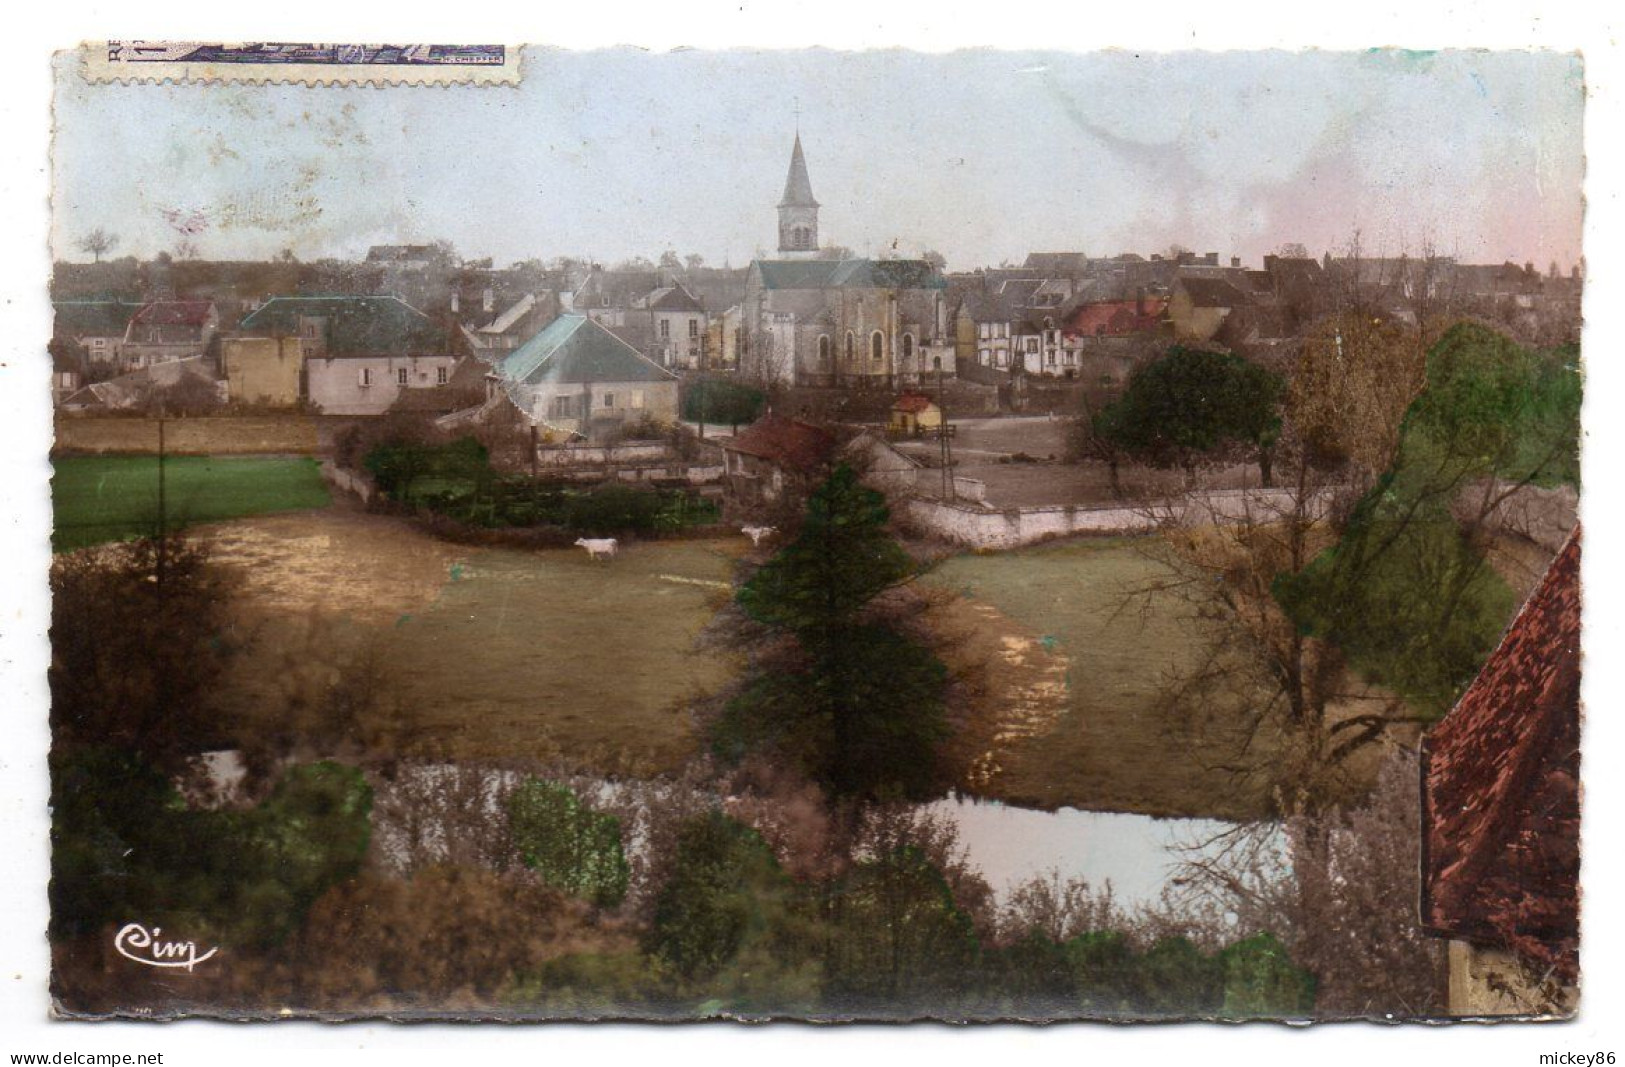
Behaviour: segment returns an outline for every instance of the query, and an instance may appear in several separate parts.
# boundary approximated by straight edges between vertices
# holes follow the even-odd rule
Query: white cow
[[[605,557],[612,557],[616,555],[617,549],[617,540],[613,538],[595,539],[588,539],[582,538],[575,541],[575,545],[585,548],[589,555],[590,559],[596,560]]]
[[[776,527],[746,526],[741,528],[741,532],[751,539],[754,547],[759,547],[762,540],[776,533]]]

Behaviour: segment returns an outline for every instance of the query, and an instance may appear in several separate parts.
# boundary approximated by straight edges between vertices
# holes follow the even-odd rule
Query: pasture
[[[169,529],[230,518],[328,506],[330,498],[316,459],[275,457],[169,456],[163,462],[165,524]],[[155,456],[56,456],[52,490],[54,524],[53,547],[59,551],[152,534],[159,526],[159,459]]]
[[[674,770],[696,750],[685,699],[714,690],[732,678],[733,668],[723,657],[695,650],[695,639],[727,597],[733,558],[745,549],[744,539],[623,543],[614,559],[592,560],[581,547],[536,551],[464,548],[433,540],[398,520],[332,511],[221,524],[205,532],[215,546],[215,558],[243,576],[243,636],[253,638],[221,690],[222,711],[247,730],[277,729],[290,703],[305,699],[311,680],[364,673],[375,690],[361,705],[360,733],[377,755],[410,754],[457,760],[564,759],[602,773]]]
[[[1166,694],[1175,677],[1196,667],[1206,644],[1203,626],[1173,594],[1132,597],[1132,592],[1166,573],[1135,539],[1069,541],[999,554],[967,554],[946,560],[926,580],[957,595],[979,618],[985,647],[997,636],[996,672],[1020,681],[989,698],[1003,703],[1000,723],[988,730],[991,774],[979,794],[1026,806],[1238,819],[1261,815],[1268,798],[1257,783],[1241,781],[1219,765],[1229,762],[1264,763],[1279,753],[1279,738],[1262,735],[1244,756],[1241,717],[1236,710],[1212,706],[1199,724],[1170,711]]]

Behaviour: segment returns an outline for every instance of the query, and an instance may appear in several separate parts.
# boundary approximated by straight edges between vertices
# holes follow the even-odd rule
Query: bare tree
[[[102,227],[98,227],[76,242],[76,246],[80,251],[92,254],[96,263],[100,263],[103,256],[116,248],[120,242],[118,236],[109,232]]]

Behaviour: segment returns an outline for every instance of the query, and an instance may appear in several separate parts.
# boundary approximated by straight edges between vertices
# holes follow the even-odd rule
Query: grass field
[[[244,627],[257,638],[235,665],[221,692],[222,711],[241,724],[277,729],[285,713],[287,693],[334,662],[333,650],[371,649],[387,700],[363,733],[400,738],[396,751],[454,759],[547,759],[559,755],[606,773],[632,768],[649,773],[675,769],[695,750],[690,719],[681,700],[718,687],[732,677],[732,664],[694,649],[694,639],[726,596],[733,557],[747,546],[745,540],[624,543],[615,559],[594,563],[580,548],[544,551],[463,548],[436,541],[393,519],[334,511],[223,523],[204,531],[215,545],[215,558],[242,575]]]
[[[1160,574],[1160,567],[1125,540],[1086,540],[997,554],[959,556],[938,567],[929,580],[982,606],[986,626],[1006,626],[1007,658],[1043,661],[1060,681],[1056,713],[1025,728],[1008,729],[988,793],[1011,802],[1050,808],[1065,806],[1164,815],[1246,816],[1257,814],[1264,797],[1237,786],[1225,772],[1208,769],[1216,749],[1236,744],[1239,734],[1195,736],[1163,709],[1159,694],[1168,674],[1190,666],[1201,649],[1200,634],[1179,604],[1168,598],[1152,601],[1148,613],[1124,604],[1129,590]]]
[[[307,458],[215,457],[173,456],[164,460],[164,510],[168,528],[273,512],[325,507],[331,501],[316,460]],[[150,534],[158,527],[159,460],[152,456],[56,457],[52,487],[54,520],[53,547],[59,551]]]

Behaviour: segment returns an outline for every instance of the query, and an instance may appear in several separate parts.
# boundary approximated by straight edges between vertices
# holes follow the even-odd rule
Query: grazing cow
[[[591,560],[597,560],[603,557],[612,557],[616,555],[617,549],[617,540],[613,538],[597,539],[588,539],[582,538],[575,541],[575,545],[585,548]]]
[[[741,528],[741,532],[751,539],[754,547],[759,547],[759,542],[777,532],[775,527],[747,526]]]

